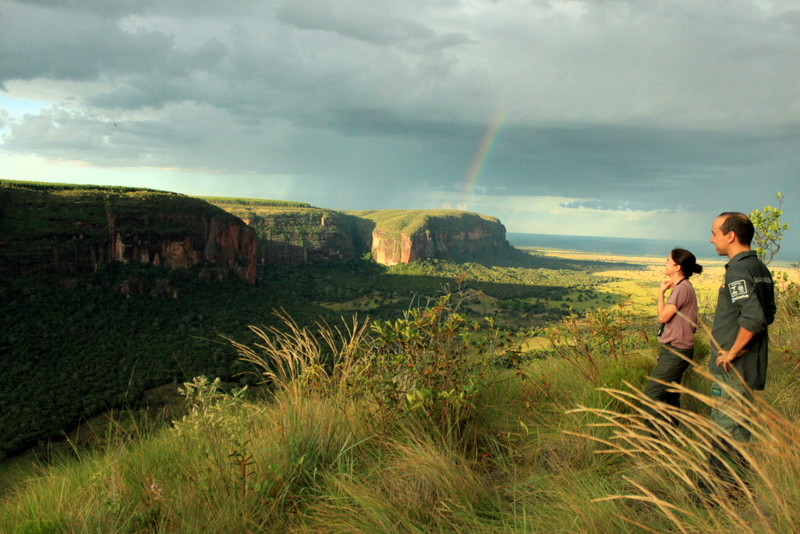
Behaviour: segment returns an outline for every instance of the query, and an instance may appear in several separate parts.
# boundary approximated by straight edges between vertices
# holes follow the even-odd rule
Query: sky
[[[331,209],[461,209],[498,217],[510,232],[707,241],[712,220],[722,211],[746,212],[776,204],[775,193],[784,194],[785,250],[799,258],[800,206],[800,4],[795,0],[582,0],[118,0],[0,0],[0,175],[1,179],[146,187],[194,195],[296,200]]]

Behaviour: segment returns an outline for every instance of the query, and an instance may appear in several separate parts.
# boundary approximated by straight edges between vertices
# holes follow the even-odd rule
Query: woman
[[[661,283],[657,301],[657,313],[659,321],[662,325],[658,339],[661,345],[657,364],[651,373],[651,378],[645,387],[644,393],[650,398],[680,408],[680,393],[667,391],[673,386],[669,383],[680,384],[682,376],[694,354],[694,334],[697,322],[697,303],[695,291],[689,279],[693,274],[702,272],[702,267],[696,263],[695,255],[685,249],[674,248],[665,263],[665,275],[669,278]],[[646,410],[654,416],[663,420],[664,416],[648,406]],[[665,302],[665,291],[672,289],[671,293]],[[652,379],[657,379],[668,384],[656,382]],[[673,419],[672,424],[678,424]]]

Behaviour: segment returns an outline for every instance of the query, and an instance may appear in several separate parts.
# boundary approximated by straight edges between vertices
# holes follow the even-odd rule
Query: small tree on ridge
[[[755,228],[755,234],[753,238],[752,245],[758,256],[766,266],[770,263],[780,249],[780,243],[784,233],[788,228],[788,224],[780,222],[780,218],[783,213],[782,207],[783,199],[782,193],[778,192],[775,197],[778,201],[778,208],[767,205],[761,210],[756,209],[749,216]]]

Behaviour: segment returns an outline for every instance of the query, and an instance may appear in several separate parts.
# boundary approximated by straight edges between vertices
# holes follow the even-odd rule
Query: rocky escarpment
[[[510,248],[506,238],[506,230],[498,219],[474,213],[451,210],[371,210],[346,213],[313,207],[304,204],[255,199],[209,198],[209,201],[239,217],[255,229],[258,236],[258,256],[260,264],[292,265],[334,259],[347,260],[371,253],[376,262],[387,265],[410,262],[422,259],[461,259],[479,254],[500,253]]]
[[[460,259],[479,254],[500,253],[509,248],[502,223],[495,218],[468,212],[441,210],[377,210],[345,213],[297,203],[241,199],[198,199],[165,192],[110,187],[74,186],[0,181],[0,280],[56,276],[63,284],[112,262],[154,264],[177,270],[200,266],[202,277],[223,277],[232,271],[253,284],[257,265],[294,265],[317,261],[354,259],[371,253],[376,262],[389,265],[423,259]],[[163,289],[140,286],[144,282],[134,280],[120,288],[125,292],[159,292]]]
[[[340,212],[300,204],[292,205],[265,200],[235,199],[208,199],[214,204],[239,217],[254,229],[258,237],[258,261],[260,265],[293,265],[326,260],[346,260],[362,256],[370,250],[365,244],[365,240],[361,235],[355,218]]]
[[[254,231],[236,217],[201,200],[171,193],[110,187],[70,186],[2,181],[0,188],[0,280],[21,277],[29,278],[55,276],[64,283],[80,275],[96,271],[102,266],[116,261],[126,263],[146,263],[179,269],[201,266],[201,275],[221,277],[233,272],[251,283],[255,283],[257,239]]]
[[[505,252],[510,249],[506,236],[506,230],[497,218],[474,213],[451,210],[378,210],[372,211],[353,212],[353,215],[372,223],[373,228],[369,236],[370,241],[367,245],[378,263],[389,265],[412,262],[421,259],[464,259],[471,256]]]

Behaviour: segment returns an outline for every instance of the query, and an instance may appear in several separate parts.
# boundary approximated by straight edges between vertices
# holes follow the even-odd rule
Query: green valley
[[[503,227],[490,218],[446,212],[372,212],[352,215],[290,202],[244,199],[206,199],[216,204],[166,192],[109,187],[0,182],[1,266],[0,399],[7,409],[0,411],[0,455],[13,455],[32,445],[62,439],[69,428],[102,411],[139,406],[147,388],[186,381],[203,373],[240,386],[256,381],[224,338],[246,341],[253,336],[247,325],[279,325],[275,312],[285,311],[303,326],[356,315],[374,320],[392,320],[444,293],[458,291],[467,296],[462,310],[471,321],[491,317],[499,327],[524,335],[575,310],[609,306],[625,299],[625,294],[599,294],[597,285],[615,279],[591,274],[602,270],[640,268],[633,264],[561,259],[523,252],[481,237]],[[305,250],[330,250],[331,233],[351,239],[365,224],[380,227],[387,220],[389,231],[408,236],[433,231],[445,241],[470,227],[490,248],[469,252],[469,247],[452,249],[449,259],[430,258],[391,265],[376,264],[367,248],[350,248],[350,254],[274,256],[255,265],[259,247],[266,241],[307,244]],[[311,235],[324,235],[319,246],[308,243]],[[245,217],[256,231],[250,236],[240,218]]]

